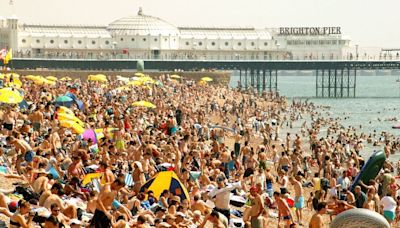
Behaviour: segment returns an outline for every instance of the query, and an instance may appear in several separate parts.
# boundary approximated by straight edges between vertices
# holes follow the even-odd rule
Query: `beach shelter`
[[[2,88],[4,89],[0,89],[0,103],[15,104],[21,103],[23,101],[23,97],[18,90],[10,88]]]
[[[150,191],[150,190],[154,192],[154,195],[158,200],[161,195],[161,193],[165,190],[169,190],[169,192],[180,197],[182,201],[183,200],[186,199],[190,201],[189,195],[187,190],[186,188],[181,182],[175,173],[176,172],[170,171],[162,171],[164,172],[160,172],[154,177],[148,181],[141,187],[140,192],[145,192]]]

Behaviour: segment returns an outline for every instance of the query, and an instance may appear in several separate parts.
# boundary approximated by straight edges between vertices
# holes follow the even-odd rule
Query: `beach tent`
[[[154,195],[158,200],[161,195],[161,193],[165,190],[169,190],[169,192],[180,197],[181,199],[182,200],[187,199],[188,201],[190,200],[188,192],[186,188],[181,182],[175,173],[176,172],[170,171],[162,171],[164,172],[160,172],[154,177],[148,181],[141,187],[140,191],[142,192],[153,191]]]

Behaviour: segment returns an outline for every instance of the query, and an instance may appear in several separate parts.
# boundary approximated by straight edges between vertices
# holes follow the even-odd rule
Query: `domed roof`
[[[150,35],[153,36],[171,36],[169,35],[175,36],[179,34],[179,29],[173,25],[159,18],[146,15],[143,14],[141,9],[140,9],[137,16],[130,16],[121,18],[111,23],[107,28],[113,35],[126,36],[126,35],[131,36],[139,35],[144,36]]]

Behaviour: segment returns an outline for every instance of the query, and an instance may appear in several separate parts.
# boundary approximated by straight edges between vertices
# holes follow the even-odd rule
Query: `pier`
[[[263,60],[225,60],[221,61],[217,60],[156,60],[151,59],[143,61],[146,69],[165,71],[173,71],[177,69],[186,71],[201,70],[214,70],[239,71],[240,86],[245,89],[252,88],[258,91],[277,91],[279,79],[279,71],[288,70],[311,70],[315,72],[315,83],[316,97],[339,98],[356,97],[357,71],[362,70],[400,70],[400,60],[277,60],[273,61]],[[64,69],[87,70],[124,70],[135,69],[136,65],[139,60],[101,60],[67,59],[30,59],[16,58],[11,61],[10,66],[14,69]]]

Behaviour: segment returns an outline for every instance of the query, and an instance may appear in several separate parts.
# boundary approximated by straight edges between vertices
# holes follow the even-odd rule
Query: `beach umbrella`
[[[88,81],[96,81],[104,83],[107,83],[108,82],[107,78],[100,77],[94,76],[89,78],[88,77]]]
[[[201,81],[209,82],[213,81],[213,79],[209,77],[204,77],[200,79],[202,80]]]
[[[59,80],[64,81],[70,81],[73,79],[69,77],[63,77]]]
[[[96,74],[95,77],[98,77],[107,78],[107,76],[103,74]]]
[[[24,77],[25,79],[30,80],[36,80],[41,77],[39,76],[32,75],[28,75]]]
[[[22,83],[18,78],[14,78],[12,82],[6,83],[6,86],[9,87],[18,88],[18,89],[22,87]]]
[[[175,173],[176,172],[170,171],[163,171],[161,172],[160,172],[154,177],[148,181],[141,187],[140,192],[144,192],[145,193],[149,191],[153,191],[155,197],[158,199],[160,198],[161,194],[164,190],[167,190],[175,195],[179,196],[181,200],[187,199],[186,200],[190,201],[189,195],[187,190],[186,188],[181,182]]]
[[[90,183],[95,179],[99,179],[101,178],[103,174],[101,173],[88,173],[90,174],[86,174],[82,181],[82,185],[85,186]]]
[[[15,79],[16,78],[20,78],[20,75],[16,73],[8,73],[4,75],[3,76],[3,80],[5,75],[6,78],[10,78],[11,76]]]
[[[82,138],[86,139],[88,139],[86,140],[91,139],[92,143],[95,144],[97,143],[97,139],[96,132],[92,129],[86,129],[82,134]]]
[[[68,108],[64,106],[59,106],[59,113],[63,113],[74,116],[75,115],[73,111]]]
[[[64,113],[59,113],[58,115],[58,119],[61,121],[65,120],[68,121],[72,121],[78,124],[83,127],[84,125],[84,121],[83,123],[80,119],[73,115],[71,115]]]
[[[21,103],[23,101],[23,97],[18,90],[17,90],[10,88],[2,88],[4,89],[0,89],[0,103],[15,104]]]
[[[170,78],[179,79],[182,77],[178,75],[171,75]]]
[[[138,107],[143,107],[152,108],[156,108],[156,106],[150,102],[146,101],[142,101],[144,100],[141,101],[133,102],[132,105]]]
[[[79,110],[82,111],[84,110],[84,103],[80,100],[76,99],[74,100]]]
[[[52,76],[48,76],[45,78],[51,81],[56,81],[59,79],[56,77]]]
[[[62,106],[71,107],[72,103],[73,103],[73,99],[71,97],[64,95],[62,96],[60,96],[56,98],[55,103],[56,106]]]
[[[19,103],[19,107],[22,111],[24,109],[28,109],[29,107],[29,105],[26,100],[23,100]]]
[[[60,122],[60,126],[67,128],[69,128],[73,130],[74,132],[75,133],[80,135],[84,132],[84,128],[82,126],[75,122],[71,120],[61,120]]]
[[[206,85],[208,83],[205,81],[199,81],[198,84],[201,85]]]
[[[146,75],[140,72],[138,72],[133,75],[140,77],[142,77]]]
[[[125,82],[123,83],[128,83],[130,81],[129,78],[124,77],[120,76],[117,76],[117,80],[120,81]]]
[[[119,91],[130,91],[131,89],[131,88],[124,86],[120,87],[119,87],[114,90],[121,92]]]
[[[129,85],[134,86],[140,86],[144,84],[142,83],[144,82],[140,81],[136,80],[138,81],[131,81],[127,84]]]

